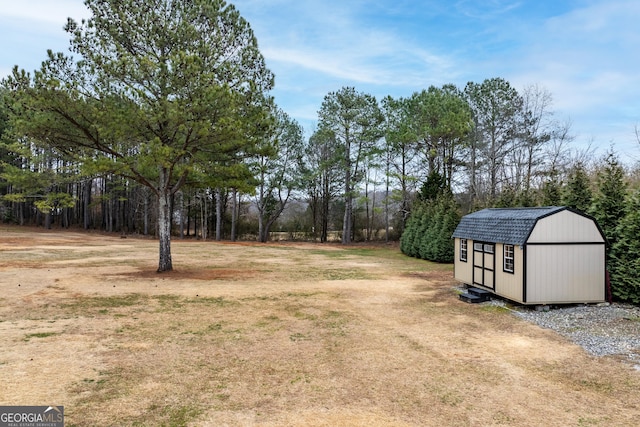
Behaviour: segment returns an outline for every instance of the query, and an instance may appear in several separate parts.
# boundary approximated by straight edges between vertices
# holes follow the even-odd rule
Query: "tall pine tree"
[[[612,293],[618,299],[636,304],[640,304],[640,241],[638,237],[640,234],[640,190],[637,190],[634,195],[628,198],[626,204],[626,215],[621,219],[616,231],[617,239],[612,246],[609,258],[609,266],[611,277]]]
[[[5,83],[15,97],[13,104],[18,115],[11,123],[20,125],[18,131],[32,140],[78,159],[82,165],[92,165],[92,171],[115,174],[136,181],[154,192],[158,200],[159,272],[172,270],[170,243],[172,217],[171,204],[173,196],[187,183],[195,170],[201,168],[213,175],[223,175],[228,158],[251,151],[255,144],[269,129],[269,91],[273,85],[273,75],[267,68],[252,30],[233,5],[217,0],[84,0],[92,15],[88,21],[76,22],[70,19],[65,28],[71,37],[71,49],[81,60],[52,51],[33,77],[17,68]]]
[[[563,193],[562,202],[564,205],[584,212],[588,211],[591,205],[592,197],[592,192],[590,186],[590,182],[584,166],[580,161],[571,169],[568,181]]]
[[[625,215],[625,201],[627,189],[627,184],[625,180],[625,172],[614,153],[610,152],[604,160],[604,164],[598,172],[597,177],[597,190],[594,196],[590,212],[602,229],[607,239],[610,248],[614,245],[618,239],[617,227],[619,223]]]

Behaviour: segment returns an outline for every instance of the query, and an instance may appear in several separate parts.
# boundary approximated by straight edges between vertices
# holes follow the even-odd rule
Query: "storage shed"
[[[532,305],[578,303],[593,303],[605,301],[605,237],[594,218],[571,208],[563,207],[526,208],[486,209],[464,216],[454,232],[455,246],[454,276],[459,281],[519,303]]]

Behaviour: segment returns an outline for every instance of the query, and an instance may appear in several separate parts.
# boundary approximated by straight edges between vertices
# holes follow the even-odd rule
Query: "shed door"
[[[473,263],[473,284],[482,286],[493,289],[495,288],[495,244],[490,243],[474,242]]]

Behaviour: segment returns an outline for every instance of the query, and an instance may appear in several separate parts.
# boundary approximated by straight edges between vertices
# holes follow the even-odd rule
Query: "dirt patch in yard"
[[[498,426],[635,426],[640,418],[640,373],[619,356],[595,357],[554,332],[523,321],[501,307],[469,305],[457,300],[450,266],[432,264],[401,256],[396,248],[299,244],[235,244],[173,240],[174,273],[156,274],[157,241],[67,232],[49,232],[0,227],[0,377],[4,386],[0,392],[0,405],[65,405],[66,426],[126,425],[213,426]]]

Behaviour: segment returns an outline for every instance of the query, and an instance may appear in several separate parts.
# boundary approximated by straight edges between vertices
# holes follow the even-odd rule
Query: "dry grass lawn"
[[[574,426],[637,426],[640,419],[640,373],[619,357],[595,358],[555,333],[524,322],[503,309],[460,303],[453,289],[451,267],[406,258],[393,247],[349,247],[302,244],[237,244],[173,240],[174,273],[156,274],[157,241],[68,232],[2,227],[0,231],[0,405],[65,405],[66,426]]]

